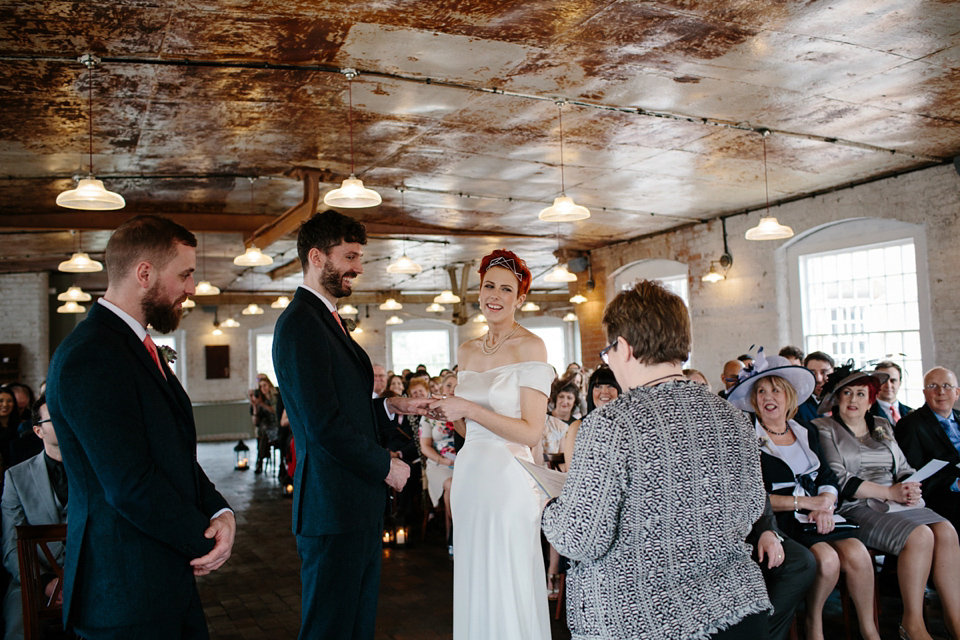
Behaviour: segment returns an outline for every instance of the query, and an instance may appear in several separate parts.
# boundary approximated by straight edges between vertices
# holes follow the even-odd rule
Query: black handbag
[[[812,522],[804,523],[798,523],[800,530],[804,535],[814,537],[819,541],[829,541],[857,537],[861,525],[848,521],[843,522],[835,523],[834,528],[830,533],[824,534],[817,534],[817,524]]]

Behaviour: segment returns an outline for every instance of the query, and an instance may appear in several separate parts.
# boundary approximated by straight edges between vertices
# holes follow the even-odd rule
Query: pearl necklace
[[[490,331],[486,334],[481,342],[481,348],[484,354],[491,355],[497,351],[502,345],[508,339],[522,326],[515,322],[515,325],[512,330],[503,337],[496,345],[488,346],[487,340],[490,336]]]

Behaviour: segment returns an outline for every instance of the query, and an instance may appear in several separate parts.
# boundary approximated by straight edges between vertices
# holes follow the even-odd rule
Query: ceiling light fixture
[[[391,326],[402,324],[404,320],[395,315],[389,318],[385,323],[386,325]]]
[[[240,312],[244,315],[259,315],[264,313],[264,310],[255,303],[251,303]]]
[[[758,131],[762,135],[763,149],[763,157],[766,210],[767,215],[761,219],[757,226],[747,230],[744,237],[748,240],[756,241],[785,239],[792,237],[794,233],[791,227],[780,224],[775,217],[770,215],[769,204],[769,192],[766,139],[770,134],[769,129],[762,129]]]
[[[77,314],[86,312],[86,307],[79,304],[75,301],[70,300],[63,305],[57,308],[57,313],[64,314]]]
[[[531,312],[540,311],[540,306],[535,303],[536,302],[531,301],[527,301],[520,309],[520,311],[525,312]]]
[[[451,290],[447,289],[442,291],[442,293],[434,298],[434,303],[439,304],[456,304],[460,302],[461,298],[453,293]]]
[[[577,281],[577,275],[570,273],[567,269],[566,264],[558,261],[557,265],[551,272],[544,277],[544,281],[551,283],[562,283]],[[560,226],[558,222],[557,227],[557,250],[558,260],[561,254],[560,233]]]
[[[578,320],[578,319],[575,313],[571,311],[572,312],[569,312],[563,316],[562,320],[566,322],[574,322]]]
[[[91,54],[84,54],[77,59],[88,68],[88,99],[89,107],[88,111],[89,131],[89,168],[87,177],[79,180],[77,188],[65,191],[59,194],[56,199],[56,204],[66,208],[85,210],[115,210],[123,208],[125,204],[124,198],[117,193],[111,192],[105,189],[103,182],[95,178],[93,170],[93,93],[92,89],[93,81],[92,76],[93,68],[100,63],[100,58]]]
[[[73,253],[70,259],[62,262],[58,266],[58,271],[70,273],[91,273],[103,271],[103,265],[98,261],[91,259],[88,254],[82,251],[82,231],[70,232],[76,234],[76,252]]]
[[[182,302],[181,306],[183,309],[187,309],[196,307],[196,303],[190,298],[188,298]]]
[[[590,212],[586,207],[575,204],[572,198],[566,196],[565,190],[563,144],[562,110],[566,100],[558,100],[556,103],[558,107],[559,117],[560,157],[561,183],[561,195],[555,199],[552,205],[540,211],[538,219],[548,222],[568,222],[586,219],[590,217]]]
[[[350,304],[349,303],[338,309],[338,314],[341,316],[352,316],[358,314],[358,309]]]
[[[194,296],[208,296],[220,294],[220,289],[206,280],[201,280],[196,286]],[[205,235],[201,233],[201,265],[202,277],[205,276],[205,262],[206,258],[205,245]]]
[[[340,188],[333,189],[324,196],[324,203],[330,207],[351,208],[365,208],[379,205],[382,201],[381,196],[375,191],[364,186],[362,180],[355,177],[353,130],[352,105],[352,80],[358,75],[356,69],[348,68],[341,71],[348,80],[349,110],[349,127],[351,166],[351,173],[349,178],[343,181]]]
[[[263,253],[255,244],[251,243],[250,247],[246,247],[245,251],[242,255],[235,257],[233,261],[235,265],[246,267],[268,266],[274,263],[273,258]],[[251,215],[255,213],[254,200],[254,187],[255,177],[249,177],[250,187],[250,211]]]
[[[70,301],[77,302],[84,302],[92,300],[92,296],[88,293],[84,292],[81,287],[74,285],[69,287],[66,291],[57,296],[58,301],[66,302]]]
[[[280,295],[275,301],[270,304],[271,308],[278,309],[285,309],[291,303],[288,297],[284,295]]]
[[[220,326],[226,328],[237,328],[241,326],[239,322],[235,319],[231,317],[222,322]]]
[[[425,311],[431,313],[440,313],[445,311],[445,306],[441,305],[436,302],[434,302],[426,307]]]
[[[726,218],[721,218],[723,240],[724,252],[717,261],[711,261],[710,269],[708,273],[701,277],[701,281],[712,283],[720,282],[726,279],[726,275],[733,263],[733,258],[728,247],[726,225]],[[721,273],[717,270],[717,266],[721,267],[725,271]]]
[[[379,305],[379,310],[390,311],[397,311],[403,308],[402,304],[397,302],[394,298],[388,298],[385,302]]]
[[[572,303],[578,305],[587,301],[586,297],[579,293],[577,293],[568,300]]]
[[[404,234],[402,241],[402,256],[394,263],[388,265],[386,269],[388,273],[393,274],[415,275],[422,272],[422,267],[406,256],[405,249],[406,235]],[[400,188],[401,200],[401,227],[405,218],[404,189]]]
[[[482,323],[487,323],[487,320],[483,314],[477,314],[472,321],[479,324]]]

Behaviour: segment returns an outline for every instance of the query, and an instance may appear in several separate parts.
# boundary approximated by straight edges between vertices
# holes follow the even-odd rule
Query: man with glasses
[[[16,529],[17,525],[65,524],[68,495],[66,475],[63,465],[58,442],[47,408],[45,395],[41,395],[33,407],[33,431],[42,441],[44,451],[6,470],[2,498],[3,565],[12,576],[4,601],[5,638],[9,640],[22,639],[24,635]],[[64,559],[63,545],[55,544],[51,549],[58,564],[62,567]],[[53,596],[58,585],[55,577],[44,585],[45,594],[48,599]],[[58,600],[62,600],[62,593],[58,592]]]
[[[717,394],[722,398],[726,398],[729,391],[732,387],[736,386],[739,380],[739,372],[744,369],[745,365],[743,361],[737,359],[726,362],[724,366],[721,378],[724,388]]]
[[[943,470],[923,483],[923,497],[929,507],[951,521],[956,526],[960,525],[960,472],[956,465],[960,462],[960,411],[954,408],[960,393],[955,372],[942,367],[935,367],[924,375],[924,390],[925,404],[900,420],[895,429],[896,438],[910,465],[917,469],[935,458],[949,463]]]

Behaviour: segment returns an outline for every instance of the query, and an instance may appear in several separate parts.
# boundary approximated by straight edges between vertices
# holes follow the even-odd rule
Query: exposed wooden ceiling
[[[558,100],[562,100],[565,192],[593,212],[590,220],[559,225],[563,248],[577,251],[764,206],[763,138],[756,131],[767,128],[769,199],[774,203],[947,161],[960,153],[960,5],[928,0],[849,0],[842,2],[554,0],[320,1],[289,0],[68,2],[25,0],[0,5],[0,233],[0,271],[51,269],[74,249],[80,228],[84,250],[102,252],[110,229],[131,215],[151,212],[172,215],[203,235],[205,277],[232,291],[289,291],[298,278],[271,279],[268,268],[242,269],[231,264],[249,234],[296,204],[304,192],[294,167],[318,169],[322,194],[351,174],[347,81],[340,71],[351,66],[361,72],[352,85],[355,173],[385,198],[378,208],[353,211],[374,232],[367,271],[357,282],[359,292],[433,291],[446,284],[445,264],[474,261],[497,245],[514,248],[541,274],[556,262],[558,226],[539,221],[536,214],[561,193]],[[57,207],[55,197],[86,172],[89,79],[77,57],[88,52],[103,58],[92,77],[94,173],[127,200],[127,208],[114,213],[77,213]],[[389,276],[382,267],[404,251],[426,268],[421,276]],[[289,237],[267,247],[279,266],[296,258]],[[555,290],[540,278],[534,287]]]

